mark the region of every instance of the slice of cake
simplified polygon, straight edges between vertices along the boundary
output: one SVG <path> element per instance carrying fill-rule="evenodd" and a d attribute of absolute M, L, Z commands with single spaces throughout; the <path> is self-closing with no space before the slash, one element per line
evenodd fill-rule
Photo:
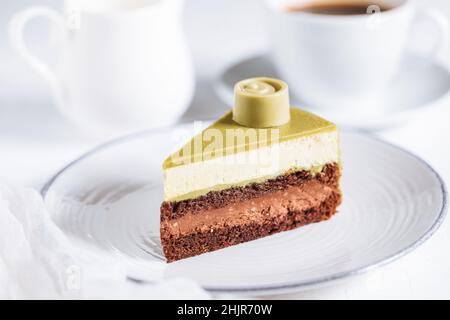
<path fill-rule="evenodd" d="M 169 156 L 163 163 L 165 199 L 161 206 L 161 223 L 160 227 L 162 247 L 168 262 L 174 261 L 212 251 L 328 219 L 334 214 L 341 201 L 339 182 L 341 172 L 339 153 L 339 139 L 337 127 L 332 123 L 305 111 L 290 107 L 287 84 L 279 80 L 266 78 L 256 78 L 239 82 L 235 88 L 235 104 L 233 110 L 186 143 L 183 148 Z"/>

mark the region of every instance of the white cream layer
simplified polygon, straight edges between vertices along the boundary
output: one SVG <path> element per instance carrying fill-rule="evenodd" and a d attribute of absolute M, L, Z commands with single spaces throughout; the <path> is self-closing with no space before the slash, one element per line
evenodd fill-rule
<path fill-rule="evenodd" d="M 231 185 L 237 185 L 249 182 L 260 181 L 262 177 L 268 179 L 281 175 L 290 170 L 309 170 L 330 163 L 335 163 L 339 161 L 339 136 L 337 130 L 303 137 L 294 140 L 290 140 L 266 147 L 209 160 L 170 168 L 164 170 L 164 183 L 165 201 L 183 200 L 183 196 L 201 191 L 202 195 L 211 190 L 219 190 L 227 188 Z"/>

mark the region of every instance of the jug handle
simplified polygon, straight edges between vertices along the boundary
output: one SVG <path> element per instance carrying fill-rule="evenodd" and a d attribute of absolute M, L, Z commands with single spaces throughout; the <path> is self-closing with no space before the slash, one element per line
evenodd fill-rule
<path fill-rule="evenodd" d="M 31 52 L 26 43 L 25 36 L 25 31 L 29 22 L 35 18 L 44 18 L 55 24 L 58 28 L 60 32 L 60 36 L 64 35 L 66 29 L 65 20 L 62 14 L 55 10 L 44 6 L 33 6 L 17 13 L 12 16 L 9 25 L 9 36 L 13 47 L 19 56 L 38 74 L 48 83 L 54 100 L 58 107 L 62 107 L 64 102 L 63 95 L 63 87 L 61 79 L 57 75 L 50 67 L 50 66 Z"/>

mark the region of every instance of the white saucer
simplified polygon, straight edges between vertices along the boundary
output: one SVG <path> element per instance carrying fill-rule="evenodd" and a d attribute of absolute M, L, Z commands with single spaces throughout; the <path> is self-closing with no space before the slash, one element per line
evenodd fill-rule
<path fill-rule="evenodd" d="M 437 62 L 418 56 L 407 54 L 404 59 L 398 74 L 389 86 L 390 89 L 386 96 L 385 105 L 378 109 L 392 111 L 370 115 L 355 112 L 351 114 L 330 108 L 329 110 L 320 109 L 302 102 L 301 97 L 295 97 L 291 95 L 292 104 L 311 111 L 331 120 L 341 126 L 359 129 L 372 130 L 381 129 L 402 123 L 413 117 L 415 117 L 437 105 L 438 100 L 450 95 L 450 73 L 447 68 Z M 233 93 L 235 83 L 243 79 L 259 76 L 277 77 L 276 71 L 267 55 L 262 54 L 245 59 L 231 66 L 223 72 L 215 84 L 216 91 L 224 102 L 231 106 L 234 100 Z"/>
<path fill-rule="evenodd" d="M 342 133 L 343 178 L 342 183 L 344 201 L 337 215 L 330 220 L 203 255 L 168 264 L 164 276 L 168 278 L 179 277 L 192 277 L 205 288 L 214 291 L 253 295 L 284 293 L 325 285 L 363 273 L 393 261 L 416 248 L 433 234 L 443 221 L 447 206 L 447 195 L 443 181 L 435 171 L 422 160 L 403 150 L 369 136 L 355 133 Z M 155 130 L 119 139 L 98 148 L 71 163 L 52 178 L 42 191 L 49 211 L 56 224 L 78 244 L 91 249 L 100 248 L 128 265 L 130 278 L 141 280 L 151 279 L 149 262 L 163 261 L 159 238 L 159 209 L 163 194 L 162 185 L 161 162 L 170 151 L 174 137 L 189 131 L 192 125 L 183 125 L 170 128 Z"/>

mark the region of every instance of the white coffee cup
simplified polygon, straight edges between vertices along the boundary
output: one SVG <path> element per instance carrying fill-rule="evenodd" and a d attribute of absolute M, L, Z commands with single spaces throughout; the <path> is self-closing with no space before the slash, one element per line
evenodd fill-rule
<path fill-rule="evenodd" d="M 437 53 L 442 47 L 447 31 L 447 20 L 436 11 L 425 9 L 417 10 L 409 0 L 372 0 L 373 6 L 368 6 L 367 15 L 336 15 L 309 13 L 300 11 L 288 12 L 287 8 L 292 5 L 306 5 L 312 3 L 331 3 L 332 0 L 266 0 L 272 44 L 272 58 L 276 68 L 282 78 L 288 82 L 292 93 L 307 104 L 319 108 L 336 108 L 367 113 L 383 112 L 383 96 L 390 81 L 397 72 L 406 47 L 410 39 L 412 22 L 427 18 L 436 26 L 438 38 L 430 52 Z M 348 3 L 352 0 L 333 0 L 336 3 Z M 380 12 L 379 8 L 386 6 L 392 9 Z M 361 3 L 361 0 L 353 0 L 354 3 Z"/>
<path fill-rule="evenodd" d="M 31 7 L 14 15 L 10 25 L 10 33 L 13 44 L 17 51 L 49 84 L 60 111 L 69 119 L 84 128 L 107 133 L 119 133 L 166 125 L 175 122 L 187 109 L 193 96 L 194 86 L 194 74 L 192 60 L 184 38 L 181 21 L 184 0 L 65 0 L 64 14 L 47 7 Z M 33 55 L 27 48 L 24 36 L 24 31 L 29 21 L 38 17 L 49 19 L 58 29 L 59 40 L 57 47 L 58 60 L 54 69 Z"/>

